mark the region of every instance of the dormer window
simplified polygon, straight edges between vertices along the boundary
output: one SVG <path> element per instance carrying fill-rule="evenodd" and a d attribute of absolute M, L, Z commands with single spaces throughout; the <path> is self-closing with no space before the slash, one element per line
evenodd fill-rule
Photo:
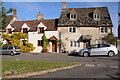
<path fill-rule="evenodd" d="M 11 34 L 12 33 L 12 29 L 10 28 L 8 28 L 7 31 L 8 34 Z"/>
<path fill-rule="evenodd" d="M 28 33 L 28 28 L 23 28 L 23 33 Z"/>
<path fill-rule="evenodd" d="M 38 27 L 38 34 L 43 33 L 44 33 L 44 27 Z"/>
<path fill-rule="evenodd" d="M 75 20 L 77 18 L 76 14 L 70 14 L 70 18 L 71 20 Z"/>
<path fill-rule="evenodd" d="M 99 20 L 100 18 L 100 14 L 98 13 L 96 14 L 94 14 L 94 18 L 95 20 Z"/>

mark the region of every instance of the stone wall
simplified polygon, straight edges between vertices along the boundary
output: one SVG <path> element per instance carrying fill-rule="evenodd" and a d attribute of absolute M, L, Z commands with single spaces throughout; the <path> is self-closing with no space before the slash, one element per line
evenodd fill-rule
<path fill-rule="evenodd" d="M 84 48 L 84 43 L 82 42 L 80 42 L 80 47 L 70 47 L 70 41 L 78 41 L 82 35 L 92 35 L 91 44 L 101 43 L 102 42 L 102 38 L 104 38 L 104 36 L 111 32 L 111 28 L 108 28 L 108 33 L 103 33 L 105 34 L 101 33 L 100 32 L 100 27 L 75 27 L 77 28 L 76 31 L 77 29 L 76 33 L 74 33 L 68 32 L 69 27 L 58 27 L 58 32 L 61 33 L 61 39 L 64 44 L 65 44 L 66 48 L 67 51 L 71 51 L 75 49 L 79 51 L 79 50 Z"/>

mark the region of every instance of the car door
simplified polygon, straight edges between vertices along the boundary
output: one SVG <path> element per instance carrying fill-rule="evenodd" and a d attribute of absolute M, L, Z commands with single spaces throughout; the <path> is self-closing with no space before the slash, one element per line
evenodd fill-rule
<path fill-rule="evenodd" d="M 12 54 L 10 53 L 13 52 L 13 46 L 9 46 L 8 48 L 8 52 L 7 50 L 8 54 Z"/>
<path fill-rule="evenodd" d="M 9 54 L 7 53 L 8 49 L 7 51 L 8 47 L 9 46 L 3 46 L 2 49 L 2 54 Z"/>
<path fill-rule="evenodd" d="M 99 49 L 99 54 L 102 55 L 107 55 L 108 54 L 108 50 L 110 49 L 107 48 L 111 46 L 108 44 L 101 44 L 100 48 Z"/>
<path fill-rule="evenodd" d="M 99 52 L 100 44 L 97 44 L 92 46 L 90 51 L 90 55 L 99 55 Z"/>

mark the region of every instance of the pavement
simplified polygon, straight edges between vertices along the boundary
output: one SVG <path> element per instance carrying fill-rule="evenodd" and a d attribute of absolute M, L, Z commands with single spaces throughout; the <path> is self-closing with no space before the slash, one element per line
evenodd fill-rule
<path fill-rule="evenodd" d="M 96 56 L 88 57 L 72 56 L 68 56 L 68 54 L 62 53 L 29 53 L 31 54 L 27 53 L 22 53 L 24 54 L 12 56 L 8 55 L 4 55 L 3 54 L 2 59 L 7 59 L 24 60 L 33 60 L 37 61 L 35 60 L 46 61 L 51 61 L 68 62 L 78 62 L 83 63 L 86 65 L 79 67 L 73 68 L 68 70 L 64 70 L 50 73 L 48 73 L 40 75 L 32 76 L 26 78 L 118 78 L 119 74 L 119 65 L 118 63 L 120 62 L 120 58 L 119 57 L 120 55 L 113 56 L 114 57 L 102 56 Z"/>

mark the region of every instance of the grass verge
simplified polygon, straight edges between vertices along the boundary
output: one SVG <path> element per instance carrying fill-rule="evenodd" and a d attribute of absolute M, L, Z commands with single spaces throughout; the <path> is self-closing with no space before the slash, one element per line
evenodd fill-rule
<path fill-rule="evenodd" d="M 35 61 L 21 60 L 9 60 L 3 59 L 2 62 L 2 74 L 3 76 L 7 74 L 4 73 L 7 71 L 12 71 L 10 70 L 18 72 L 16 73 L 18 74 L 23 73 L 34 72 L 44 70 L 56 68 L 68 66 L 79 64 L 80 63 L 75 63 L 63 62 L 59 62 L 45 61 Z"/>

